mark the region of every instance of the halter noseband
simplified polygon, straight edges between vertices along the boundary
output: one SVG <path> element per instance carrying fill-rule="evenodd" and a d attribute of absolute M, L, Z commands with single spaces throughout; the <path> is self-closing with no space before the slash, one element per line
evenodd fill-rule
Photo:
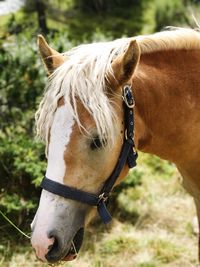
<path fill-rule="evenodd" d="M 107 201 L 110 193 L 114 185 L 122 170 L 126 163 L 127 163 L 130 169 L 136 166 L 137 152 L 135 151 L 134 136 L 134 112 L 133 108 L 135 104 L 132 92 L 130 86 L 126 85 L 123 89 L 123 103 L 125 123 L 124 140 L 118 160 L 116 165 L 112 173 L 105 182 L 102 188 L 98 194 L 89 193 L 75 188 L 64 185 L 49 179 L 46 177 L 43 178 L 41 185 L 42 188 L 52 193 L 68 199 L 74 200 L 83 203 L 93 206 L 97 206 L 98 212 L 103 222 L 106 224 L 110 222 L 112 218 L 109 212 L 106 207 Z"/>

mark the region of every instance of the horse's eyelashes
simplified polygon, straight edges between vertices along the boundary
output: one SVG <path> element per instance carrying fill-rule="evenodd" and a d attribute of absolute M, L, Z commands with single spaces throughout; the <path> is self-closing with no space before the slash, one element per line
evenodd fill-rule
<path fill-rule="evenodd" d="M 94 150 L 99 149 L 103 147 L 103 141 L 97 136 L 95 136 L 92 140 L 90 146 L 91 149 Z"/>

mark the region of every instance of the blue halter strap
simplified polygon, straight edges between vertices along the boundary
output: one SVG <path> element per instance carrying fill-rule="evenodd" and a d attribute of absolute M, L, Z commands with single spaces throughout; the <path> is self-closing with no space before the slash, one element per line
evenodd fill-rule
<path fill-rule="evenodd" d="M 109 195 L 112 189 L 124 166 L 128 164 L 129 168 L 132 168 L 136 166 L 137 153 L 135 149 L 134 138 L 134 111 L 133 109 L 135 104 L 131 88 L 128 84 L 123 89 L 123 95 L 124 121 L 125 128 L 124 135 L 124 140 L 118 160 L 116 165 L 112 173 L 107 179 L 104 184 L 99 194 L 95 194 L 86 192 L 75 188 L 64 185 L 44 177 L 42 181 L 40 186 L 44 189 L 52 193 L 68 199 L 74 200 L 82 203 L 97 207 L 98 212 L 104 224 L 106 224 L 110 222 L 112 218 L 106 206 Z"/>

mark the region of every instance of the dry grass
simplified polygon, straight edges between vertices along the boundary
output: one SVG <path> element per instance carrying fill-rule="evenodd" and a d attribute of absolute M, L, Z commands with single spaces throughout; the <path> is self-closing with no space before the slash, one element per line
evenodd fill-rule
<path fill-rule="evenodd" d="M 111 226 L 107 229 L 103 226 L 93 226 L 88 229 L 82 251 L 76 261 L 64 264 L 65 267 L 163 267 L 187 267 L 196 266 L 197 262 L 197 237 L 193 234 L 192 225 L 192 220 L 195 215 L 195 210 L 192 198 L 185 192 L 181 186 L 179 174 L 173 166 L 166 165 L 165 168 L 159 171 L 153 171 L 146 162 L 146 155 L 141 155 L 138 169 L 142 169 L 145 174 L 142 178 L 144 183 L 134 189 L 130 188 L 121 193 L 118 199 L 119 205 L 126 213 L 132 214 L 139 214 L 136 223 L 132 225 L 131 220 L 122 222 L 122 219 L 114 219 Z M 48 266 L 36 260 L 30 248 L 24 253 L 13 254 L 9 261 L 2 259 L 0 265 L 6 267 L 27 267 Z M 160 173 L 164 172 L 164 178 Z"/>

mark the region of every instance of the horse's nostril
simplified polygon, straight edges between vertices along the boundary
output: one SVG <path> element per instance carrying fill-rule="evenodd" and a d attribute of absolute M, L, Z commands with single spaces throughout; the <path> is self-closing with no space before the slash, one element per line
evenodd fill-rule
<path fill-rule="evenodd" d="M 53 245 L 54 243 L 50 245 L 49 244 L 48 251 L 50 251 L 53 248 Z M 55 241 L 54 241 L 55 242 Z"/>
<path fill-rule="evenodd" d="M 63 237 L 63 236 L 58 234 L 61 232 L 54 230 L 48 232 L 47 236 L 51 243 L 49 242 L 48 250 L 45 256 L 46 260 L 50 263 L 54 263 L 60 260 L 62 260 L 69 261 L 75 259 L 79 251 L 82 244 L 84 233 L 84 228 L 80 228 L 76 233 L 73 238 L 67 242 L 64 242 Z"/>
<path fill-rule="evenodd" d="M 59 253 L 60 249 L 60 241 L 58 236 L 55 231 L 52 231 L 48 233 L 48 237 L 49 239 L 53 239 L 53 243 L 48 247 L 48 252 L 45 256 L 48 261 L 51 262 L 52 262 L 54 258 L 56 258 Z"/>

